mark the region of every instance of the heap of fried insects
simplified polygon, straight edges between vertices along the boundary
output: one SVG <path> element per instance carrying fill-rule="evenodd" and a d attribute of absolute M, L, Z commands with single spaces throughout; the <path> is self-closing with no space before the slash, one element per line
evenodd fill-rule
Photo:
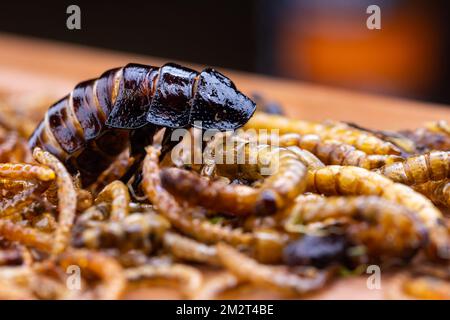
<path fill-rule="evenodd" d="M 207 145 L 175 160 L 170 152 L 161 158 L 160 142 L 156 138 L 147 148 L 140 174 L 127 184 L 120 179 L 134 161 L 127 149 L 91 184 L 83 187 L 79 176 L 70 174 L 64 164 L 51 154 L 38 148 L 29 151 L 26 141 L 36 123 L 27 115 L 16 113 L 20 108 L 9 98 L 1 102 L 0 131 L 0 299 L 115 299 L 123 297 L 137 285 L 177 284 L 184 297 L 194 299 L 213 299 L 228 291 L 248 284 L 282 292 L 287 297 L 301 297 L 325 288 L 328 283 L 348 272 L 356 274 L 370 264 L 377 264 L 397 275 L 386 290 L 388 297 L 448 299 L 450 292 L 450 216 L 446 216 L 450 203 L 450 125 L 442 121 L 431 123 L 412 131 L 391 132 L 368 130 L 352 124 L 328 121 L 321 123 L 293 119 L 265 112 L 263 100 L 258 102 L 258 109 L 244 129 L 267 129 L 264 134 L 248 135 L 245 130 L 234 134 L 218 133 Z M 256 163 L 225 164 L 217 158 L 237 155 L 238 151 L 249 157 L 256 157 Z M 80 268 L 80 280 L 75 289 L 68 282 L 73 265 Z M 201 165 L 187 164 L 186 159 L 198 152 L 206 159 Z M 277 170 L 267 176 L 260 170 L 263 164 Z M 217 144 L 227 139 L 232 141 L 217 154 Z M 279 129 L 280 136 L 272 135 L 269 129 Z M 215 275 L 205 277 L 204 269 Z M 179 144 L 192 144 L 184 139 Z"/>

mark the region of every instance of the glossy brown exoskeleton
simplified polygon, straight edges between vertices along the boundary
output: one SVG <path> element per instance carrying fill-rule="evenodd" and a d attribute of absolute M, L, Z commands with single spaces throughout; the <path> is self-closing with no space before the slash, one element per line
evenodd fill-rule
<path fill-rule="evenodd" d="M 167 133 L 176 128 L 199 127 L 203 129 L 232 130 L 243 126 L 255 112 L 255 103 L 239 91 L 230 79 L 213 69 L 208 68 L 199 73 L 191 69 L 170 63 L 160 67 L 132 64 L 106 72 L 97 79 L 86 81 L 78 84 L 70 94 L 51 106 L 43 119 L 29 139 L 29 147 L 39 146 L 52 153 L 65 163 L 72 172 L 80 171 L 84 186 L 90 184 L 109 166 L 119 153 L 129 146 L 133 155 L 142 153 L 144 146 L 150 144 L 153 136 L 160 128 L 166 128 Z"/>

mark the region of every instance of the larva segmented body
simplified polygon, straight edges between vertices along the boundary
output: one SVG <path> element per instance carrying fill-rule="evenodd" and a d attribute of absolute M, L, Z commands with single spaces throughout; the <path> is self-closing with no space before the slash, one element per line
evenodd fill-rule
<path fill-rule="evenodd" d="M 29 145 L 32 149 L 37 146 L 55 155 L 73 171 L 80 171 L 84 184 L 92 183 L 130 143 L 132 152 L 143 151 L 143 147 L 150 143 L 155 132 L 162 127 L 171 128 L 180 128 L 194 125 L 206 129 L 230 130 L 238 128 L 246 123 L 255 110 L 254 102 L 237 90 L 233 82 L 220 73 L 210 68 L 205 69 L 200 73 L 181 66 L 169 63 L 161 67 L 157 67 L 134 64 L 129 64 L 122 68 L 111 69 L 96 79 L 83 82 L 77 85 L 71 93 L 51 106 L 43 119 L 29 139 Z"/>

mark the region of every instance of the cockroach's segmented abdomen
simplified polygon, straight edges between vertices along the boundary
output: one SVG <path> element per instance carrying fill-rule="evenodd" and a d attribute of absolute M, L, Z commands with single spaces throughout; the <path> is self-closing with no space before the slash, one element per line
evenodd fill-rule
<path fill-rule="evenodd" d="M 208 129 L 229 130 L 239 128 L 247 122 L 255 110 L 254 102 L 237 90 L 231 80 L 213 69 L 205 69 L 201 73 L 175 64 L 166 64 L 160 68 L 135 64 L 129 64 L 122 68 L 109 70 L 97 79 L 83 82 L 77 85 L 69 95 L 57 102 L 49 108 L 44 118 L 30 138 L 29 143 L 31 148 L 39 146 L 57 156 L 74 172 L 79 171 L 85 185 L 93 182 L 129 144 L 131 130 L 143 130 L 143 134 L 133 136 L 138 137 L 148 133 L 153 133 L 160 127 L 177 128 L 188 127 L 193 125 Z"/>

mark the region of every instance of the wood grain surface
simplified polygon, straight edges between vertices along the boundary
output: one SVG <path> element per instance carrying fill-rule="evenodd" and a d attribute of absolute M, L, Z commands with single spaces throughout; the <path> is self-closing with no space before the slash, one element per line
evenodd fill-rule
<path fill-rule="evenodd" d="M 426 121 L 441 119 L 450 121 L 450 108 L 446 106 L 364 94 L 304 83 L 233 71 L 219 69 L 235 81 L 238 88 L 247 93 L 258 92 L 269 99 L 281 103 L 290 116 L 310 120 L 322 120 L 329 119 L 351 121 L 367 127 L 383 129 L 401 129 L 418 127 Z M 141 56 L 26 38 L 20 38 L 5 34 L 0 34 L 0 91 L 21 95 L 29 94 L 59 98 L 68 93 L 80 81 L 99 76 L 105 70 L 132 62 L 154 65 L 160 65 L 167 62 L 165 59 Z M 352 277 L 336 280 L 324 290 L 307 298 L 332 299 L 384 299 L 391 282 L 391 275 L 382 273 L 382 290 L 371 290 L 366 287 L 367 276 Z M 162 287 L 135 288 L 125 297 L 132 299 L 163 299 L 182 298 L 176 290 Z M 258 288 L 246 287 L 239 291 L 228 294 L 223 298 L 249 299 L 288 298 L 277 293 Z M 207 277 L 214 276 L 216 271 L 207 271 Z M 201 68 L 201 66 L 184 63 L 196 68 Z"/>

